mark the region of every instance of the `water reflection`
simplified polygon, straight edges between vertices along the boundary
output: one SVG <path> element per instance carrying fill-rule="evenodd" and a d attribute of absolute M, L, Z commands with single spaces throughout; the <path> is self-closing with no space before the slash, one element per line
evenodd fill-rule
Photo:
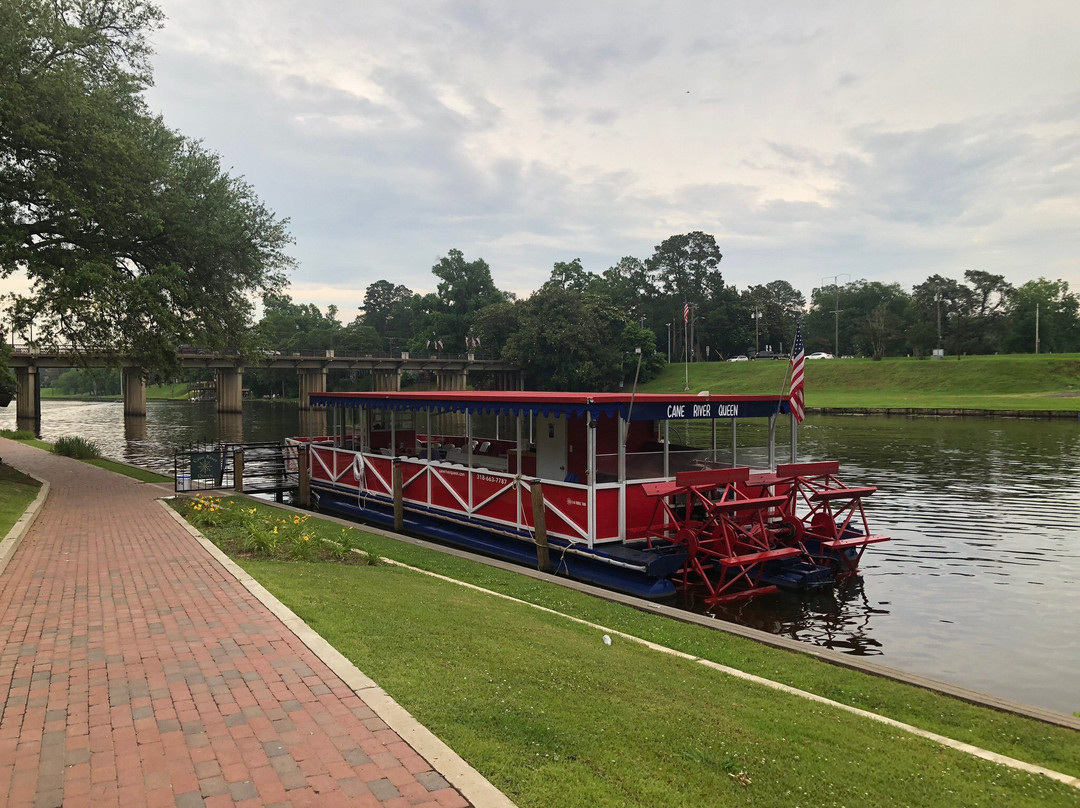
<path fill-rule="evenodd" d="M 781 594 L 716 609 L 715 616 L 856 655 L 883 657 L 890 665 L 1006 697 L 1067 712 L 1080 709 L 1080 549 L 1080 429 L 1075 421 L 811 417 L 799 429 L 800 460 L 840 459 L 842 479 L 852 484 L 876 484 L 880 491 L 865 501 L 873 529 L 892 536 L 894 541 L 869 547 L 863 560 L 862 577 L 810 598 Z M 302 426 L 296 403 L 247 402 L 242 420 L 219 423 L 213 403 L 149 402 L 144 432 L 124 421 L 120 402 L 44 402 L 41 433 L 46 440 L 76 434 L 96 441 L 108 455 L 171 474 L 174 448 L 217 437 L 220 430 L 248 441 L 279 440 L 292 434 L 326 434 L 326 413 L 311 412 Z M 755 445 L 754 426 L 739 426 L 740 444 Z M 0 411 L 0 427 L 14 427 L 14 405 Z"/>
<path fill-rule="evenodd" d="M 833 589 L 799 595 L 784 592 L 768 597 L 717 605 L 704 613 L 714 617 L 845 653 L 861 656 L 883 655 L 884 651 L 883 641 L 874 634 L 875 615 L 888 615 L 890 611 L 881 604 L 873 604 L 867 596 L 863 578 L 852 578 L 842 582 Z"/>
<path fill-rule="evenodd" d="M 124 415 L 124 439 L 128 443 L 147 440 L 147 421 L 146 417 Z"/>

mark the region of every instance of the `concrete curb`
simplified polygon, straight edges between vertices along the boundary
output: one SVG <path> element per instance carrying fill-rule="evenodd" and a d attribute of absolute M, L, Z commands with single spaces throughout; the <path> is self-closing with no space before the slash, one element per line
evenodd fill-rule
<path fill-rule="evenodd" d="M 41 487 L 37 496 L 20 517 L 4 539 L 0 543 L 0 576 L 4 572 L 11 558 L 20 545 L 23 538 L 33 524 L 48 496 L 50 491 L 49 483 L 20 470 L 20 472 L 38 481 Z"/>
<path fill-rule="evenodd" d="M 371 708 L 373 712 L 453 785 L 475 808 L 516 808 L 515 804 L 448 746 L 426 728 L 350 661 L 241 568 L 164 501 L 159 499 L 159 503 L 190 534 L 242 585 L 262 603 Z"/>

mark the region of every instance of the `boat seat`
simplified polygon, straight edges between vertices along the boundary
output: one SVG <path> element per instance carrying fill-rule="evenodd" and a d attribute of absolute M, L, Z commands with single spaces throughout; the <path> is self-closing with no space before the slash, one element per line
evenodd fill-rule
<path fill-rule="evenodd" d="M 486 441 L 481 443 L 478 450 L 481 454 L 485 453 L 490 449 L 491 443 L 490 441 Z"/>
<path fill-rule="evenodd" d="M 825 489 L 812 494 L 809 499 L 814 502 L 829 501 L 846 498 L 858 498 L 872 495 L 878 489 L 874 486 L 866 486 L 868 487 L 847 488 Z"/>

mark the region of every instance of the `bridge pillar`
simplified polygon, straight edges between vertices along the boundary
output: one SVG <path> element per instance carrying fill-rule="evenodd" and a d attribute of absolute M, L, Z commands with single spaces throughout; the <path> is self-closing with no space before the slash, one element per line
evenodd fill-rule
<path fill-rule="evenodd" d="M 15 372 L 18 388 L 16 398 L 16 417 L 18 422 L 23 423 L 36 421 L 40 414 L 40 381 L 37 368 L 34 364 L 26 367 L 16 367 Z"/>
<path fill-rule="evenodd" d="M 522 372 L 518 371 L 498 371 L 494 373 L 495 381 L 495 389 L 500 390 L 508 390 L 515 391 L 524 389 L 524 377 Z"/>
<path fill-rule="evenodd" d="M 434 416 L 433 427 L 438 433 L 447 435 L 462 434 L 466 427 L 466 418 L 463 413 L 453 412 L 446 412 Z M 440 370 L 435 373 L 436 390 L 445 391 L 466 390 L 467 370 Z"/>
<path fill-rule="evenodd" d="M 123 377 L 123 390 L 124 416 L 146 417 L 146 380 L 142 373 L 140 368 L 132 367 L 126 367 L 122 369 Z"/>
<path fill-rule="evenodd" d="M 386 370 L 372 369 L 372 392 L 396 392 L 401 390 L 401 373 L 400 369 Z"/>
<path fill-rule="evenodd" d="M 467 382 L 467 371 L 463 370 L 447 371 L 436 371 L 436 389 L 440 391 L 446 391 L 465 390 Z"/>
<path fill-rule="evenodd" d="M 312 393 L 326 392 L 327 371 L 324 367 L 317 369 L 298 369 L 299 389 L 299 409 L 303 411 L 311 409 L 309 397 Z"/>
<path fill-rule="evenodd" d="M 215 369 L 216 391 L 216 410 L 219 414 L 226 413 L 242 413 L 242 381 L 243 367 L 234 367 L 232 368 L 219 368 Z"/>

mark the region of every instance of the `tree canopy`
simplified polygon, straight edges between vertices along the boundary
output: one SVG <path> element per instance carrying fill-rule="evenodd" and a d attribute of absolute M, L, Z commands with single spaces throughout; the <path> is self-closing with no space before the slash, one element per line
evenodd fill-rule
<path fill-rule="evenodd" d="M 161 12 L 145 0 L 8 0 L 0 5 L 0 275 L 23 273 L 31 291 L 12 300 L 11 313 L 15 329 L 32 328 L 39 341 L 132 356 L 146 369 L 173 367 L 177 344 L 194 343 L 211 347 L 241 346 L 251 323 L 253 298 L 282 288 L 292 263 L 285 251 L 290 241 L 285 224 L 260 202 L 250 185 L 222 170 L 218 156 L 148 113 L 142 94 L 151 81 L 147 36 L 160 24 Z"/>

